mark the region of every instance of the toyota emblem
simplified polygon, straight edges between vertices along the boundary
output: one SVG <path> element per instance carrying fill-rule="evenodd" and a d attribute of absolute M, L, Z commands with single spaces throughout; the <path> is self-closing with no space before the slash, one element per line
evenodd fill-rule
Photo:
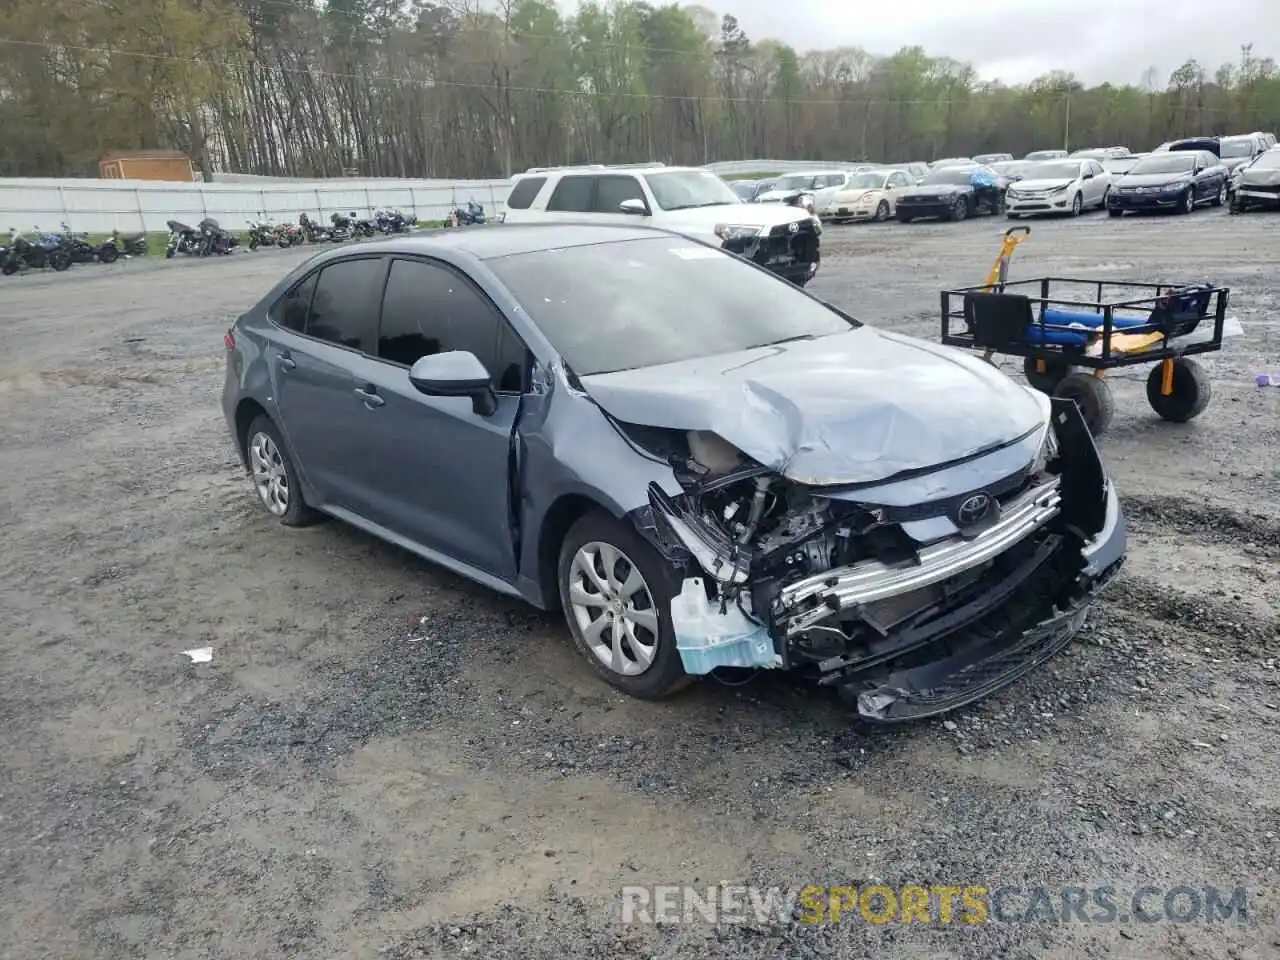
<path fill-rule="evenodd" d="M 959 527 L 970 527 L 981 522 L 989 515 L 993 502 L 991 497 L 985 493 L 978 493 L 967 498 L 957 507 L 956 518 Z"/>
<path fill-rule="evenodd" d="M 798 232 L 799 224 L 795 222 L 789 223 L 789 232 L 794 234 Z"/>

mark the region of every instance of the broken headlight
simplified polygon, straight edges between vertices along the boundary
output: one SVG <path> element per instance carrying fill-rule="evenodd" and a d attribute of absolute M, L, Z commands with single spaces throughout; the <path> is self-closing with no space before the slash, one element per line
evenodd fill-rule
<path fill-rule="evenodd" d="M 1030 474 L 1034 476 L 1045 472 L 1049 464 L 1058 458 L 1059 448 L 1055 430 L 1051 421 L 1046 428 L 1045 435 L 1038 452 L 1030 467 Z"/>
<path fill-rule="evenodd" d="M 758 237 L 761 233 L 761 227 L 749 225 L 717 224 L 714 228 L 715 235 L 724 241 L 749 240 Z"/>

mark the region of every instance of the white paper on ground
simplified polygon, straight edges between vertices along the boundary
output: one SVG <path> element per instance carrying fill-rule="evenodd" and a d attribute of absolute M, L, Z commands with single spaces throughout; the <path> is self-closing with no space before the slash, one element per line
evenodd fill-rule
<path fill-rule="evenodd" d="M 213 647 L 204 647 L 183 651 L 183 655 L 188 656 L 193 663 L 204 663 L 211 662 L 213 654 Z"/>

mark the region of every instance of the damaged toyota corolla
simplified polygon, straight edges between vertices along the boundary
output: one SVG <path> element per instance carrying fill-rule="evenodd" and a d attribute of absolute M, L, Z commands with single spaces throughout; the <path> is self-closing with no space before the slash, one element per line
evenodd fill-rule
<path fill-rule="evenodd" d="M 575 643 L 603 678 L 636 697 L 657 698 L 721 667 L 788 670 L 837 689 L 869 720 L 890 723 L 949 711 L 1009 684 L 1061 651 L 1081 625 L 1093 598 L 1125 560 L 1125 530 L 1117 496 L 1076 407 L 1017 384 L 987 363 L 949 348 L 872 328 L 746 260 L 690 239 L 641 226 L 544 225 L 490 227 L 395 239 L 322 254 L 292 272 L 230 329 L 224 406 L 241 458 L 265 507 L 288 526 L 329 513 L 479 582 L 547 609 L 562 607 Z"/>

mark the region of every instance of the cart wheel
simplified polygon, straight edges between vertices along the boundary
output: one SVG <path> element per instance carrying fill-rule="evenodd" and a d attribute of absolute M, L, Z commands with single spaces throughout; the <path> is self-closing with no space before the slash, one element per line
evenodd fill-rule
<path fill-rule="evenodd" d="M 1178 358 L 1173 360 L 1173 392 L 1167 396 L 1162 393 L 1162 363 L 1158 363 L 1152 368 L 1147 381 L 1147 396 L 1150 406 L 1159 416 L 1167 421 L 1181 423 L 1188 422 L 1203 412 L 1209 403 L 1212 395 L 1211 384 L 1202 367 L 1191 358 Z"/>
<path fill-rule="evenodd" d="M 1114 401 L 1108 382 L 1085 372 L 1072 372 L 1063 377 L 1053 392 L 1054 397 L 1073 400 L 1077 405 L 1088 429 L 1093 436 L 1099 436 L 1106 431 L 1112 421 L 1114 410 Z"/>
<path fill-rule="evenodd" d="M 1037 370 L 1037 357 L 1025 357 L 1024 362 L 1024 375 L 1029 384 L 1035 389 L 1048 394 L 1052 394 L 1059 384 L 1071 371 L 1070 365 L 1058 358 L 1042 357 L 1044 367 L 1043 371 Z"/>

